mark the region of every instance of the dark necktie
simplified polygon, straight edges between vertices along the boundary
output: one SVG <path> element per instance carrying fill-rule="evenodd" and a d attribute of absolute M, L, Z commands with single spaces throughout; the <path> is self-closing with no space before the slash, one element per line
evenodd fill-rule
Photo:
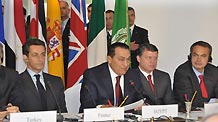
<path fill-rule="evenodd" d="M 202 94 L 203 99 L 204 98 L 208 98 L 208 95 L 206 87 L 204 82 L 204 78 L 203 75 L 199 75 L 198 77 L 200 78 L 200 86 Z"/>
<path fill-rule="evenodd" d="M 148 75 L 147 78 L 149 82 L 149 84 L 151 88 L 152 92 L 154 92 L 154 84 L 153 86 L 151 75 Z"/>
<path fill-rule="evenodd" d="M 47 110 L 47 103 L 46 92 L 43 86 L 40 81 L 40 76 L 41 75 L 37 74 L 33 76 L 37 77 L 36 78 L 36 83 L 38 90 L 38 91 L 41 101 L 42 110 Z"/>
<path fill-rule="evenodd" d="M 111 45 L 111 41 L 112 37 L 108 31 L 107 34 L 107 46 L 110 46 Z"/>
<path fill-rule="evenodd" d="M 122 93 L 122 91 L 120 85 L 120 77 L 122 76 L 117 76 L 116 79 L 115 91 L 116 93 L 116 106 L 119 106 L 121 103 L 123 98 Z"/>

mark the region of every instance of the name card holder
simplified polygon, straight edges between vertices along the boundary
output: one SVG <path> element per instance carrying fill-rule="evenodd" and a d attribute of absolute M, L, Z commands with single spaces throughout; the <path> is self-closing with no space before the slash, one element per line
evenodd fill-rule
<path fill-rule="evenodd" d="M 122 107 L 114 107 L 112 108 L 98 108 L 84 109 L 84 121 L 100 121 L 115 120 L 124 120 L 124 108 Z"/>
<path fill-rule="evenodd" d="M 204 115 L 206 116 L 216 113 L 218 113 L 218 110 L 217 112 L 218 108 L 218 103 L 210 103 L 206 104 L 205 102 L 204 107 Z"/>
<path fill-rule="evenodd" d="M 28 112 L 12 113 L 10 115 L 10 122 L 56 122 L 57 120 L 56 121 L 57 112 L 55 111 L 42 111 L 38 112 Z"/>
<path fill-rule="evenodd" d="M 173 117 L 177 117 L 178 115 L 178 104 L 174 104 L 170 105 L 155 105 L 143 106 L 142 109 L 142 116 L 144 119 L 148 118 L 152 118 L 152 117 L 156 118 L 161 116 L 164 115 L 169 117 L 169 116 Z"/>

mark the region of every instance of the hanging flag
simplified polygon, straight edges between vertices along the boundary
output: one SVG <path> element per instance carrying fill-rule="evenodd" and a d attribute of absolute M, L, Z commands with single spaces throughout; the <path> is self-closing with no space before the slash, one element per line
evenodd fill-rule
<path fill-rule="evenodd" d="M 47 32 L 48 50 L 47 48 L 48 54 L 48 73 L 52 74 L 53 75 L 58 76 L 62 78 L 63 84 L 65 84 L 64 77 L 64 70 L 63 57 L 62 40 L 61 23 L 60 7 L 59 4 L 58 0 L 47 0 Z"/>
<path fill-rule="evenodd" d="M 68 75 L 67 79 L 66 88 L 68 88 L 65 92 L 66 104 L 68 107 L 68 111 L 72 113 L 77 113 L 79 112 L 80 102 L 80 91 L 83 73 L 87 67 L 87 36 L 86 17 L 86 5 L 85 0 L 71 0 L 71 10 L 70 27 L 70 31 L 69 50 L 69 56 L 68 71 Z M 74 104 L 72 104 L 72 101 L 74 101 Z"/>
<path fill-rule="evenodd" d="M 2 10 L 2 6 L 0 9 L 0 42 L 3 47 L 3 51 L 6 52 L 4 51 L 5 49 L 5 44 L 4 31 L 3 17 Z M 3 61 L 1 58 L 2 63 L 1 61 L 2 65 L 5 65 L 5 58 L 3 58 Z M 2 56 L 5 57 L 5 53 L 3 53 Z M 2 3 L 2 0 L 0 0 L 0 3 Z"/>
<path fill-rule="evenodd" d="M 67 88 L 68 88 L 79 82 L 82 79 L 82 75 L 84 71 L 87 67 L 87 50 L 86 52 L 87 44 L 87 39 L 86 20 L 86 15 L 85 10 L 86 12 L 86 7 L 85 0 L 72 0 L 71 3 L 72 3 L 71 8 L 70 28 L 70 32 L 69 49 L 69 54 L 68 73 L 66 87 Z M 72 76 L 73 73 L 73 78 Z"/>
<path fill-rule="evenodd" d="M 24 14 L 23 9 L 22 0 L 5 0 L 4 13 L 4 25 L 8 25 L 6 26 L 8 27 L 4 28 L 5 36 L 6 44 L 7 42 L 6 49 L 6 66 L 8 67 L 15 68 L 17 71 L 22 72 L 26 69 L 26 65 L 24 61 L 23 62 L 22 47 L 26 40 L 25 29 L 25 25 Z"/>
<path fill-rule="evenodd" d="M 92 67 L 102 63 L 106 61 L 107 49 L 107 36 L 105 24 L 105 1 L 103 0 L 93 0 L 92 3 L 92 12 L 90 22 L 90 28 L 88 36 L 88 67 Z"/>
<path fill-rule="evenodd" d="M 32 0 L 30 6 L 30 36 L 31 38 L 35 38 L 39 39 L 44 42 L 47 47 L 46 43 L 47 45 L 46 36 L 46 28 L 45 13 L 44 4 L 44 0 Z M 47 58 L 46 58 L 44 70 L 45 71 L 47 72 L 48 68 L 47 70 Z"/>
<path fill-rule="evenodd" d="M 111 42 L 112 44 L 116 42 L 120 42 L 124 43 L 128 45 L 130 45 L 130 34 L 129 27 L 128 10 L 128 0 L 116 0 L 115 3 L 114 13 L 114 17 L 112 33 L 112 42 Z"/>

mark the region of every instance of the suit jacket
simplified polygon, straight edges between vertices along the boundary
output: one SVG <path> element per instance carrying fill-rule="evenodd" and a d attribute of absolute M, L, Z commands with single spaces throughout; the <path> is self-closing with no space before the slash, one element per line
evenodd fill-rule
<path fill-rule="evenodd" d="M 142 72 L 141 72 L 138 67 L 136 70 L 140 75 L 141 80 L 143 87 L 143 93 L 147 100 L 145 101 L 149 103 L 149 104 L 158 105 L 162 105 L 171 104 L 175 103 L 174 96 L 171 87 L 171 82 L 169 74 L 167 73 L 156 69 L 153 71 L 154 93 L 152 91 L 149 82 Z"/>
<path fill-rule="evenodd" d="M 114 103 L 114 93 L 111 76 L 109 70 L 108 63 L 104 63 L 102 64 L 90 69 L 87 69 L 84 73 L 83 77 L 83 81 L 80 93 L 80 100 L 81 104 L 80 108 L 80 112 L 83 112 L 83 109 L 86 108 L 94 108 L 98 105 L 104 105 L 108 104 L 108 99 L 110 100 L 113 105 Z M 130 69 L 124 76 L 124 97 L 128 95 L 129 96 L 124 105 L 129 104 L 141 99 L 141 97 L 140 96 L 130 83 L 129 81 L 132 80 L 135 82 L 135 86 L 136 88 L 140 88 L 141 85 L 139 77 L 139 74 L 134 71 Z"/>
<path fill-rule="evenodd" d="M 62 34 L 62 42 L 63 50 L 64 64 L 64 68 L 65 82 L 67 79 L 68 64 L 69 50 L 69 43 L 70 29 L 70 18 L 69 18 L 65 26 L 64 30 Z"/>
<path fill-rule="evenodd" d="M 185 100 L 184 98 L 184 94 L 188 94 L 190 100 L 196 90 L 197 92 L 197 93 L 192 105 L 194 107 L 203 107 L 204 103 L 204 102 L 208 102 L 210 98 L 218 98 L 218 68 L 213 65 L 208 63 L 205 68 L 204 71 L 204 80 L 208 94 L 209 97 L 206 99 L 202 97 L 200 86 L 198 79 L 194 72 L 192 68 L 192 65 L 190 61 L 188 61 L 184 63 L 177 68 L 174 75 L 174 86 L 173 90 L 175 95 L 175 99 L 179 102 L 180 108 L 183 109 Z"/>
<path fill-rule="evenodd" d="M 135 25 L 134 27 L 130 41 L 132 42 L 135 41 L 135 43 L 141 45 L 139 44 L 149 43 L 148 34 L 148 30 L 145 29 Z M 138 63 L 136 59 L 136 51 L 131 51 L 131 66 L 132 68 L 136 68 L 138 67 Z"/>
<path fill-rule="evenodd" d="M 13 103 L 12 104 L 19 107 L 21 111 L 23 108 L 23 91 L 21 89 L 21 83 L 20 85 L 21 80 L 18 74 L 15 70 L 10 69 L 3 66 L 0 66 L 0 107 L 5 106 L 9 103 Z"/>
<path fill-rule="evenodd" d="M 60 106 L 61 112 L 67 112 L 65 98 L 64 92 L 64 88 L 60 77 L 58 77 L 45 73 L 43 73 L 44 80 L 46 89 L 47 103 L 47 110 L 58 110 L 58 108 L 55 98 L 56 97 L 58 102 Z M 38 111 L 42 110 L 41 104 L 40 97 L 30 75 L 27 70 L 20 74 L 20 75 L 23 79 L 22 84 L 22 88 L 24 91 L 24 99 L 25 97 L 24 106 L 24 110 L 22 111 Z M 48 85 L 48 81 L 50 81 L 52 88 L 54 92 L 55 97 L 53 95 L 51 91 L 51 89 Z"/>

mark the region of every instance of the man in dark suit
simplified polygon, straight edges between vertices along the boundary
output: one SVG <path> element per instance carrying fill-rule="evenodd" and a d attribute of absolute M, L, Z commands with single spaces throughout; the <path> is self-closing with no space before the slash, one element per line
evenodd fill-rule
<path fill-rule="evenodd" d="M 4 120 L 2 119 L 9 113 L 14 112 L 18 112 L 18 111 L 23 109 L 23 93 L 21 89 L 21 83 L 20 85 L 21 80 L 17 72 L 11 69 L 5 67 L 1 65 L 3 61 L 3 47 L 1 43 L 0 44 L 0 85 L 1 83 L 0 88 L 0 120 Z"/>
<path fill-rule="evenodd" d="M 69 44 L 70 28 L 70 20 L 69 16 L 70 10 L 68 3 L 65 1 L 62 0 L 60 1 L 59 2 L 61 12 L 62 28 L 62 42 L 63 50 L 64 64 L 64 68 L 65 84 L 67 80 L 68 67 L 68 63 L 69 51 Z"/>
<path fill-rule="evenodd" d="M 108 48 L 111 44 L 112 34 L 113 23 L 114 15 L 114 11 L 112 10 L 108 10 L 104 13 L 106 13 L 106 24 L 107 38 L 107 46 Z"/>
<path fill-rule="evenodd" d="M 88 69 L 84 72 L 83 79 L 83 81 L 80 93 L 80 102 L 81 100 L 80 112 L 82 112 L 84 108 L 106 107 L 115 106 L 119 106 L 125 96 L 126 97 L 128 94 L 128 98 L 124 104 L 129 104 L 136 101 L 140 99 L 140 97 L 136 90 L 132 87 L 129 81 L 131 81 L 131 80 L 135 82 L 135 88 L 140 89 L 141 84 L 140 82 L 139 75 L 135 72 L 133 70 L 129 69 L 130 61 L 130 55 L 129 48 L 126 44 L 122 43 L 113 43 L 109 48 L 109 50 L 107 56 L 107 62 L 92 68 Z M 111 101 L 111 106 L 110 104 Z"/>
<path fill-rule="evenodd" d="M 138 67 L 138 63 L 136 59 L 136 49 L 138 49 L 139 45 L 146 43 L 149 43 L 148 35 L 148 31 L 145 29 L 135 25 L 134 23 L 135 21 L 135 12 L 133 8 L 132 7 L 128 7 L 128 14 L 129 18 L 130 30 L 131 37 L 130 41 L 131 57 L 131 68 L 136 68 Z"/>
<path fill-rule="evenodd" d="M 212 51 L 212 48 L 210 44 L 206 42 L 202 41 L 198 41 L 193 44 L 190 48 L 190 54 L 188 57 L 188 61 L 187 61 L 179 66 L 176 70 L 174 76 L 174 87 L 173 89 L 175 96 L 176 99 L 179 103 L 181 110 L 184 109 L 184 102 L 186 101 L 190 101 L 190 100 L 193 95 L 196 90 L 198 92 L 197 93 L 192 104 L 193 108 L 198 107 L 203 107 L 204 103 L 209 101 L 211 97 L 212 98 L 218 98 L 218 71 L 217 67 L 216 67 L 210 63 L 208 63 L 212 61 L 211 55 Z"/>
<path fill-rule="evenodd" d="M 59 106 L 62 113 L 63 112 L 67 112 L 65 100 L 64 90 L 64 86 L 63 85 L 60 77 L 57 77 L 46 73 L 42 71 L 44 67 L 45 62 L 46 48 L 44 42 L 37 39 L 33 39 L 28 41 L 24 44 L 22 49 L 23 53 L 23 58 L 27 65 L 27 69 L 22 73 L 20 75 L 23 80 L 22 81 L 22 88 L 24 92 L 24 96 L 25 100 L 23 103 L 24 103 L 24 111 L 40 111 L 55 110 L 59 110 Z"/>
<path fill-rule="evenodd" d="M 158 50 L 156 46 L 152 44 L 147 43 L 145 44 L 140 45 L 137 51 L 137 61 L 139 62 L 139 66 L 136 70 L 140 75 L 141 80 L 143 87 L 143 93 L 147 98 L 146 102 L 149 104 L 158 105 L 172 104 L 175 103 L 174 97 L 173 94 L 171 87 L 171 82 L 169 74 L 160 70 L 156 69 L 158 56 Z"/>

